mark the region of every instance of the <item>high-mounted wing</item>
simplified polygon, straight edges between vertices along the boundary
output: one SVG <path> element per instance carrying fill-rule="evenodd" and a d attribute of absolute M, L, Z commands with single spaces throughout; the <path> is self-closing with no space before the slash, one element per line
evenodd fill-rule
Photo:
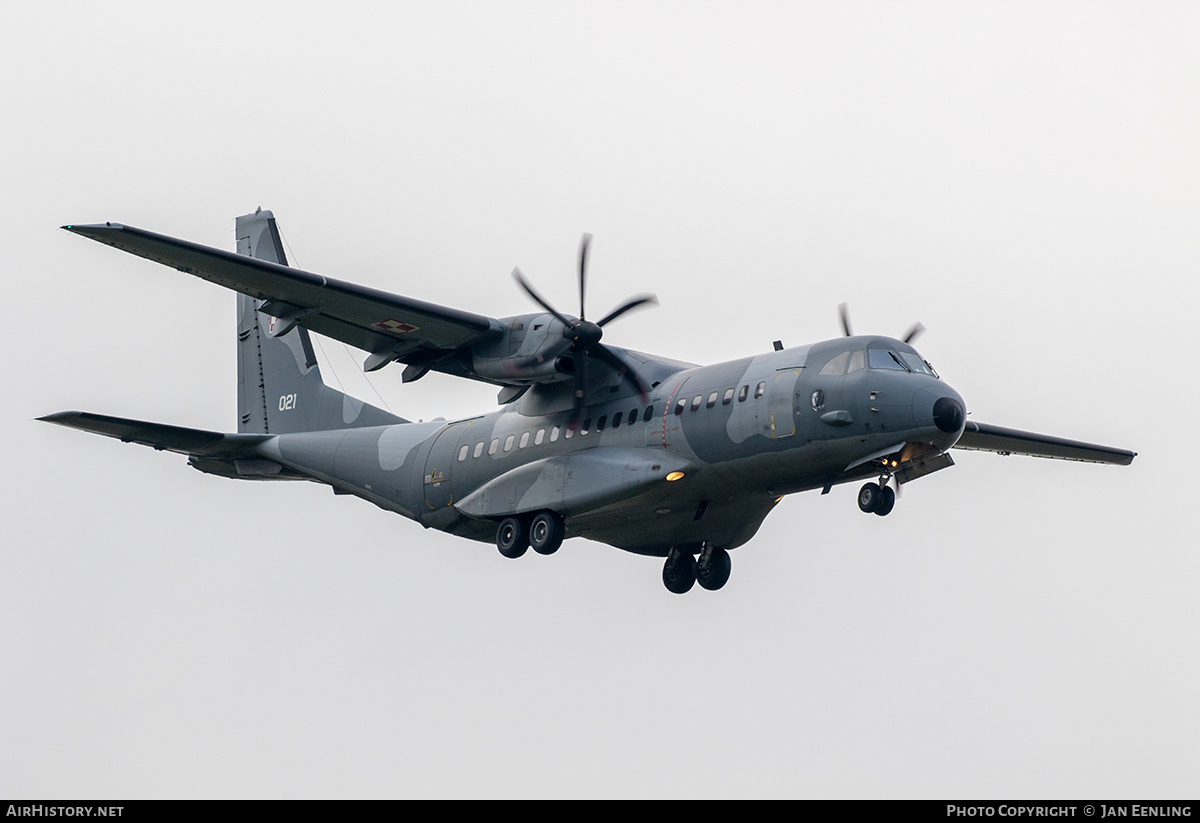
<path fill-rule="evenodd" d="M 964 431 L 954 448 L 968 450 L 988 451 L 1003 454 L 1013 454 L 1078 461 L 1119 465 L 1130 465 L 1137 453 L 1131 451 L 969 421 L 965 425 Z"/>
<path fill-rule="evenodd" d="M 115 223 L 63 226 L 70 231 L 267 302 L 262 310 L 278 318 L 284 332 L 294 323 L 372 354 L 365 366 L 369 371 L 394 360 L 473 377 L 456 363 L 438 364 L 460 350 L 500 335 L 503 327 L 498 320 L 321 276 L 293 268 Z"/>

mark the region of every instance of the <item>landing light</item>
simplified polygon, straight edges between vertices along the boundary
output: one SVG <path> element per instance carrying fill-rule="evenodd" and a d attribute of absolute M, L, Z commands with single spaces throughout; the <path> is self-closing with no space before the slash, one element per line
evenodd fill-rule
<path fill-rule="evenodd" d="M 683 471 L 674 471 L 667 474 L 665 478 L 668 482 L 673 482 L 681 479 L 685 476 Z"/>

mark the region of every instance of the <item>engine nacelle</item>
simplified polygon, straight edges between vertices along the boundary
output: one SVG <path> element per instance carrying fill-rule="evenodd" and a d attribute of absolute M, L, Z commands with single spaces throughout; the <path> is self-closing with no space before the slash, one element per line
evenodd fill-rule
<path fill-rule="evenodd" d="M 570 379 L 570 373 L 560 368 L 559 362 L 570 344 L 564 336 L 565 326 L 550 313 L 517 316 L 503 319 L 504 331 L 501 336 L 473 348 L 471 352 L 473 373 L 487 380 L 502 384 L 522 386 L 558 382 Z"/>

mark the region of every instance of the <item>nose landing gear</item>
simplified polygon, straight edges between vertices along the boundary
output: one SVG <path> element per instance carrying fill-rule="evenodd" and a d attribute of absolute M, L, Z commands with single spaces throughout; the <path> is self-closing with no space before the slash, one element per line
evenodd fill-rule
<path fill-rule="evenodd" d="M 731 559 L 727 550 L 713 547 L 706 543 L 699 557 L 697 564 L 697 581 L 705 590 L 716 591 L 723 587 L 730 577 L 731 571 Z"/>
<path fill-rule="evenodd" d="M 868 483 L 862 486 L 858 494 L 858 503 L 860 510 L 866 513 L 873 513 L 880 516 L 885 516 L 891 512 L 896 502 L 896 493 L 887 483 L 887 477 L 882 477 L 879 483 Z"/>
<path fill-rule="evenodd" d="M 665 587 L 674 594 L 684 594 L 692 588 L 696 581 L 696 561 L 690 550 L 686 547 L 682 548 L 672 548 L 668 553 L 663 570 L 662 577 Z"/>
<path fill-rule="evenodd" d="M 697 581 L 705 590 L 716 591 L 723 587 L 729 579 L 731 571 L 731 561 L 728 551 L 706 543 L 700 546 L 698 558 L 693 556 L 696 546 L 685 546 L 673 548 L 668 553 L 663 570 L 663 582 L 668 591 L 677 594 L 683 594 L 689 591 Z"/>

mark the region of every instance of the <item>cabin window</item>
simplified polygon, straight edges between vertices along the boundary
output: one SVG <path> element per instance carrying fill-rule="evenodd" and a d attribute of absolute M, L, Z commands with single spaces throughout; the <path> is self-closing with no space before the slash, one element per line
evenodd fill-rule
<path fill-rule="evenodd" d="M 710 409 L 715 407 L 719 394 L 717 391 L 713 391 L 709 396 L 706 403 L 706 408 Z"/>
<path fill-rule="evenodd" d="M 573 437 L 575 432 L 575 428 L 570 425 L 566 428 L 565 435 L 565 439 L 569 439 Z"/>
<path fill-rule="evenodd" d="M 614 429 L 619 427 L 622 419 L 623 413 L 618 411 L 613 417 L 612 426 Z"/>
<path fill-rule="evenodd" d="M 607 415 L 602 415 L 597 422 L 597 431 L 603 431 L 606 425 L 607 419 Z"/>
<path fill-rule="evenodd" d="M 543 443 L 545 436 L 545 428 L 538 430 L 535 436 L 534 441 L 534 446 L 540 445 Z"/>
<path fill-rule="evenodd" d="M 722 405 L 728 405 L 731 403 L 734 393 L 734 389 L 731 387 L 726 390 L 722 398 Z"/>
<path fill-rule="evenodd" d="M 674 413 L 677 416 L 682 414 L 686 408 L 687 402 L 686 398 L 680 398 L 677 402 Z"/>
<path fill-rule="evenodd" d="M 591 418 L 585 418 L 580 431 L 580 435 L 587 435 L 591 427 Z"/>
<path fill-rule="evenodd" d="M 515 435 L 511 434 L 506 437 L 504 443 L 503 450 L 506 454 L 511 451 L 513 447 L 515 439 Z"/>
<path fill-rule="evenodd" d="M 694 413 L 694 411 L 698 410 L 703 400 L 703 396 L 698 394 L 699 395 L 694 396 L 691 403 L 691 409 Z"/>
<path fill-rule="evenodd" d="M 552 426 L 550 433 L 550 442 L 556 442 L 559 436 L 560 430 L 559 426 Z"/>
<path fill-rule="evenodd" d="M 764 394 L 766 389 L 766 381 L 762 381 L 757 384 L 754 393 L 754 398 L 757 399 L 762 398 Z"/>
<path fill-rule="evenodd" d="M 527 447 L 530 439 L 530 432 L 527 431 L 522 433 L 518 446 L 519 448 L 523 448 Z"/>
<path fill-rule="evenodd" d="M 499 438 L 493 438 L 489 446 L 488 451 L 489 456 L 493 456 L 497 453 L 499 445 Z"/>
<path fill-rule="evenodd" d="M 654 411 L 654 407 L 651 405 L 646 408 L 644 414 L 643 419 L 644 423 L 650 421 L 653 416 Z"/>
<path fill-rule="evenodd" d="M 473 458 L 479 458 L 483 451 L 485 445 L 485 441 L 480 441 L 474 445 L 476 446 L 473 451 Z"/>
<path fill-rule="evenodd" d="M 459 449 L 458 460 L 460 462 L 465 460 L 467 456 L 469 448 L 469 445 L 465 444 Z"/>
<path fill-rule="evenodd" d="M 741 386 L 738 396 L 738 401 L 743 402 L 747 399 L 749 392 L 749 385 L 748 384 Z"/>

